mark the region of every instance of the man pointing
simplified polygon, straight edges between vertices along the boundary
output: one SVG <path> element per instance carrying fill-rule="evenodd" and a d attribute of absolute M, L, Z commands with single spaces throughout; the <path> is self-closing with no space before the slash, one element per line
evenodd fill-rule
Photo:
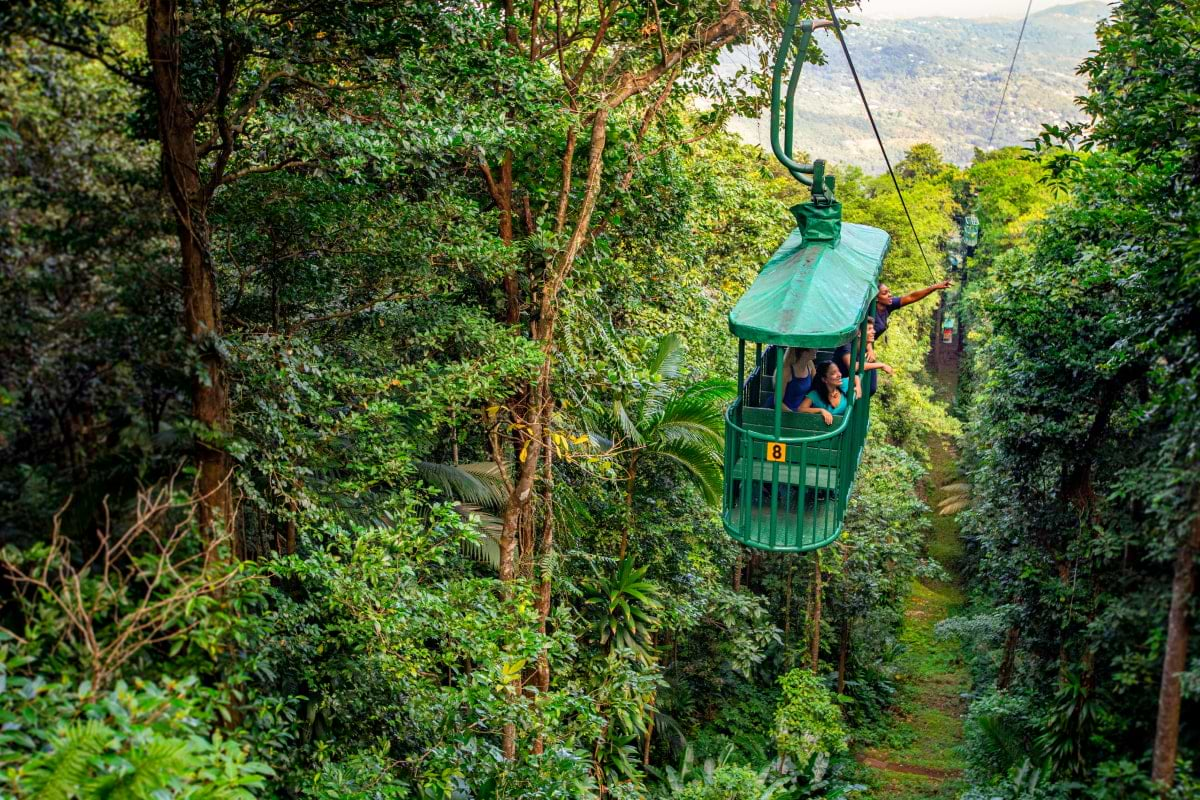
<path fill-rule="evenodd" d="M 944 290 L 952 286 L 951 281 L 947 280 L 919 290 L 914 291 L 901 297 L 895 297 L 887 285 L 880 285 L 877 296 L 874 322 L 875 334 L 877 338 L 882 336 L 887 330 L 890 313 L 896 310 L 921 300 L 936 291 Z"/>

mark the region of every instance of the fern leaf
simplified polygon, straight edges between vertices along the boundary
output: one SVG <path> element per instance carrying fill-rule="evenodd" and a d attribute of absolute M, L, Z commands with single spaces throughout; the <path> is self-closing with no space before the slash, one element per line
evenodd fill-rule
<path fill-rule="evenodd" d="M 52 745 L 51 751 L 36 757 L 30 762 L 28 785 L 33 790 L 31 796 L 34 800 L 71 800 L 89 780 L 91 760 L 101 754 L 113 734 L 111 730 L 98 721 L 92 720 L 82 723 L 75 723 L 69 726 Z"/>

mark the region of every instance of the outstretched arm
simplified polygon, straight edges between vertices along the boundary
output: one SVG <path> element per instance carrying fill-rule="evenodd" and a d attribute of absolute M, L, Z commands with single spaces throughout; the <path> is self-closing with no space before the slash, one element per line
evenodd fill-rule
<path fill-rule="evenodd" d="M 906 306 L 923 299 L 935 291 L 943 290 L 949 288 L 952 284 L 950 280 L 945 280 L 941 282 L 912 292 L 901 297 L 900 302 L 900 306 Z"/>

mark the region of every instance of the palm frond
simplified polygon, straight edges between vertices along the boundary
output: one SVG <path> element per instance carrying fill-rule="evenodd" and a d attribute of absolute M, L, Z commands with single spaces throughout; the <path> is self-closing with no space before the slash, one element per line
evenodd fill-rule
<path fill-rule="evenodd" d="M 96 719 L 72 724 L 54 741 L 52 750 L 34 757 L 27 766 L 29 785 L 35 797 L 47 800 L 70 800 L 89 778 L 91 761 L 103 752 L 107 743 L 112 738 L 113 732 Z"/>
<path fill-rule="evenodd" d="M 951 516 L 962 511 L 970 506 L 970 502 L 968 498 L 952 497 L 942 501 L 939 505 L 938 510 L 938 514 L 946 516 Z"/>
<path fill-rule="evenodd" d="M 481 507 L 494 509 L 502 506 L 508 500 L 502 477 L 494 464 L 483 462 L 456 465 L 439 462 L 417 461 L 415 467 L 420 478 L 450 498 Z"/>
<path fill-rule="evenodd" d="M 643 445 L 643 437 L 635 418 L 630 415 L 626 406 L 621 400 L 613 400 L 612 409 L 612 420 L 617 433 L 622 437 L 628 440 L 632 445 L 639 446 Z"/>
<path fill-rule="evenodd" d="M 969 507 L 971 503 L 971 484 L 967 482 L 957 482 L 940 487 L 945 496 L 938 504 L 938 513 L 947 516 L 955 514 Z"/>
<path fill-rule="evenodd" d="M 595 432 L 590 431 L 586 433 L 588 440 L 588 445 L 592 450 L 602 452 L 610 450 L 614 447 L 614 441 L 610 438 Z"/>
<path fill-rule="evenodd" d="M 560 546 L 580 539 L 588 528 L 594 524 L 594 520 L 587 505 L 575 485 L 562 481 L 556 481 L 553 497 L 554 519 L 557 531 L 556 538 L 560 539 Z"/>
<path fill-rule="evenodd" d="M 169 796 L 167 785 L 172 776 L 185 773 L 189 764 L 188 743 L 180 739 L 152 739 L 143 745 L 135 748 L 126 757 L 124 770 L 101 775 L 86 786 L 79 796 L 102 798 L 152 798 Z"/>
<path fill-rule="evenodd" d="M 488 564 L 494 569 L 498 570 L 500 565 L 500 548 L 499 544 L 503 523 L 501 518 L 474 505 L 463 503 L 456 503 L 455 508 L 460 515 L 474 523 L 480 535 L 476 540 L 463 542 L 462 549 L 467 556 L 478 562 Z"/>
<path fill-rule="evenodd" d="M 680 442 L 663 442 L 661 447 L 656 449 L 656 455 L 672 460 L 684 468 L 702 493 L 707 502 L 715 503 L 721 498 L 723 489 L 723 474 L 721 457 L 713 448 L 701 446 L 694 443 Z"/>
<path fill-rule="evenodd" d="M 736 381 L 723 378 L 711 378 L 681 387 L 680 396 L 695 400 L 697 402 L 708 402 L 716 404 L 722 408 L 734 399 L 737 393 L 737 386 Z"/>
<path fill-rule="evenodd" d="M 723 448 L 723 433 L 703 424 L 681 421 L 658 426 L 654 432 L 650 447 L 653 452 L 660 444 L 691 443 L 719 450 Z"/>
<path fill-rule="evenodd" d="M 724 426 L 724 415 L 721 408 L 710 403 L 700 402 L 693 399 L 681 398 L 672 401 L 665 406 L 660 414 L 652 421 L 655 427 L 677 424 L 703 427 L 723 438 Z"/>
<path fill-rule="evenodd" d="M 732 381 L 717 381 L 707 381 L 687 387 L 669 400 L 657 415 L 644 426 L 648 438 L 659 438 L 666 440 L 690 438 L 709 441 L 718 447 L 723 446 L 724 434 L 724 405 L 733 398 L 736 390 Z"/>
<path fill-rule="evenodd" d="M 646 365 L 647 371 L 669 381 L 679 377 L 683 366 L 685 353 L 682 340 L 678 334 L 671 333 L 663 336 L 659 339 L 657 348 Z"/>
<path fill-rule="evenodd" d="M 655 353 L 646 363 L 646 370 L 655 377 L 647 384 L 640 385 L 641 391 L 634 404 L 637 410 L 637 417 L 643 419 L 654 417 L 678 390 L 675 383 L 682 374 L 685 352 L 681 338 L 676 334 L 668 334 L 660 338 Z"/>

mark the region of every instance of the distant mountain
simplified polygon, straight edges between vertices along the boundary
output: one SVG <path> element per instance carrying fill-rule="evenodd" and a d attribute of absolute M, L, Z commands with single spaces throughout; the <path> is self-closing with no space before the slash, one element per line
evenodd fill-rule
<path fill-rule="evenodd" d="M 985 147 L 1009 67 L 1021 21 L 938 18 L 897 19 L 860 19 L 845 35 L 892 160 L 899 160 L 907 148 L 918 142 L 934 143 L 947 159 L 960 164 L 968 163 L 975 147 Z M 993 146 L 1023 144 L 1039 132 L 1042 125 L 1081 118 L 1073 99 L 1085 90 L 1084 80 L 1075 73 L 1079 63 L 1095 48 L 1095 24 L 1109 14 L 1109 4 L 1095 0 L 1050 8 L 1030 16 Z M 829 64 L 804 67 L 797 95 L 796 148 L 834 162 L 856 164 L 871 172 L 883 171 L 883 162 L 840 49 L 831 33 L 818 33 Z M 736 118 L 728 126 L 747 140 L 769 148 L 768 116 L 758 120 Z M 759 67 L 759 50 L 748 45 L 725 55 L 719 70 L 731 78 L 742 66 Z"/>

